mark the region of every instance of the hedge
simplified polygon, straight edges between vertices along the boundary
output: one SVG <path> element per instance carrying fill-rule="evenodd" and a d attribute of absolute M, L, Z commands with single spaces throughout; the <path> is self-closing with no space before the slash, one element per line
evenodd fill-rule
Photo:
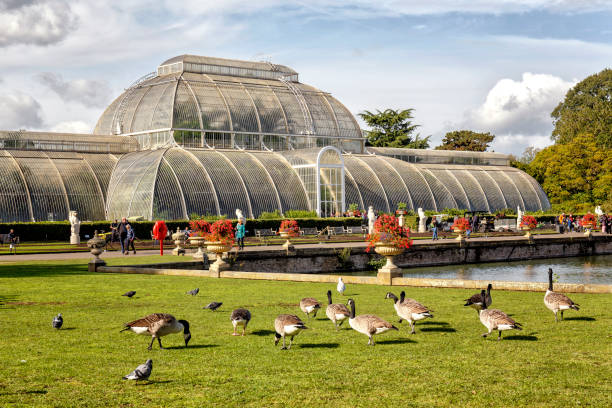
<path fill-rule="evenodd" d="M 0 233 L 7 234 L 10 229 L 14 229 L 16 235 L 20 237 L 20 241 L 69 241 L 70 235 L 70 223 L 66 221 L 59 221 L 55 222 L 34 222 L 0 223 Z M 361 218 L 351 217 L 344 218 L 311 218 L 297 219 L 299 227 L 323 229 L 327 226 L 358 226 L 362 224 Z M 278 230 L 282 219 L 261 220 L 257 219 L 247 219 L 246 226 L 247 236 L 255 236 L 255 229 L 265 229 L 270 228 Z M 110 221 L 81 222 L 80 235 L 82 240 L 86 240 L 86 236 L 92 237 L 95 230 L 106 232 L 110 231 Z M 134 221 L 130 223 L 135 232 L 138 239 L 146 240 L 151 238 L 150 234 L 156 221 Z M 189 221 L 185 220 L 165 221 L 169 231 L 176 231 L 177 227 L 183 230 L 188 227 Z"/>

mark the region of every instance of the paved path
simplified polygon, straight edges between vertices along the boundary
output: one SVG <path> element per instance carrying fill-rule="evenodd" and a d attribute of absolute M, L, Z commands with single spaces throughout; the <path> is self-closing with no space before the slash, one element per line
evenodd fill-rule
<path fill-rule="evenodd" d="M 77 259 L 89 259 L 92 255 L 88 252 L 74 252 L 70 253 L 27 254 L 7 255 L 0 255 L 0 263 L 5 262 L 36 261 L 70 260 Z M 323 241 L 323 243 L 301 244 L 294 245 L 298 248 L 344 248 L 348 247 L 352 248 L 365 247 L 366 243 L 362 241 L 350 242 L 329 242 Z M 521 237 L 517 236 L 503 236 L 501 237 L 488 237 L 470 238 L 467 242 L 492 241 L 505 241 L 514 240 Z M 424 245 L 429 245 L 433 243 L 448 243 L 455 242 L 454 238 L 436 240 L 426 239 L 413 240 L 413 245 L 417 246 Z M 281 250 L 282 245 L 268 245 L 266 246 L 246 246 L 244 251 L 248 252 L 252 251 Z M 575 232 L 567 234 L 547 234 L 542 236 L 542 238 L 553 238 L 562 239 L 570 237 L 583 237 L 584 233 Z M 102 253 L 101 258 L 114 258 L 124 256 L 118 250 Z M 154 250 L 142 250 L 137 252 L 136 256 L 147 256 L 159 254 L 159 249 Z M 165 254 L 171 254 L 172 248 L 166 248 Z M 534 234 L 534 238 L 537 242 L 540 236 Z M 599 232 L 592 235 L 604 235 Z M 189 257 L 189 249 L 187 255 Z M 131 254 L 127 256 L 135 256 Z"/>

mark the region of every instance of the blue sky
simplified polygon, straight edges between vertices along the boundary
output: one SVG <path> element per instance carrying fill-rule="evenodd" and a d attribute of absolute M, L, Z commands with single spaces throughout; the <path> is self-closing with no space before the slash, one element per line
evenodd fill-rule
<path fill-rule="evenodd" d="M 300 73 L 301 81 L 333 94 L 355 114 L 364 110 L 413 108 L 422 135 L 431 135 L 434 147 L 448 130 L 463 129 L 491 132 L 497 136 L 493 149 L 502 152 L 519 154 L 529 145 L 540 147 L 550 144 L 551 112 L 572 85 L 587 76 L 612 66 L 612 1 L 562 0 L 454 0 L 376 1 L 345 0 L 277 1 L 206 1 L 136 0 L 130 1 L 0 0 L 0 128 L 90 132 L 104 109 L 129 84 L 172 56 L 188 53 L 251 60 L 266 60 L 290 66 Z"/>

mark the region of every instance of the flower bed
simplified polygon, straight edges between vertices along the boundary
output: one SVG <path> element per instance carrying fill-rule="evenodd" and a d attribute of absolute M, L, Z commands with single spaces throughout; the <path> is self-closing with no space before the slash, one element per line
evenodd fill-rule
<path fill-rule="evenodd" d="M 580 225 L 585 228 L 590 228 L 595 229 L 597 226 L 597 220 L 594 214 L 590 213 L 586 213 L 582 218 L 580 222 Z"/>
<path fill-rule="evenodd" d="M 279 230 L 279 233 L 284 233 L 288 234 L 289 237 L 295 237 L 299 236 L 299 228 L 298 224 L 296 220 L 283 220 L 281 223 Z"/>
<path fill-rule="evenodd" d="M 235 239 L 234 234 L 234 230 L 232 222 L 233 221 L 225 219 L 227 220 L 219 220 L 213 223 L 210 227 L 210 231 L 204 235 L 206 241 L 211 242 L 218 242 L 224 245 L 233 244 Z"/>
<path fill-rule="evenodd" d="M 523 215 L 520 223 L 519 226 L 522 229 L 527 229 L 532 230 L 536 228 L 538 223 L 534 216 L 528 215 Z"/>
<path fill-rule="evenodd" d="M 472 229 L 471 228 L 469 221 L 465 218 L 457 218 L 454 222 L 451 228 L 453 231 L 458 232 L 464 232 Z"/>
<path fill-rule="evenodd" d="M 404 249 L 408 249 L 412 245 L 412 241 L 410 238 L 410 229 L 407 227 L 400 227 L 398 218 L 392 215 L 384 214 L 379 216 L 374 225 L 374 229 L 373 233 L 367 236 L 368 247 L 366 248 L 366 252 L 368 252 L 375 247 L 377 243 L 382 243 Z"/>
<path fill-rule="evenodd" d="M 193 220 L 189 222 L 189 226 L 191 230 L 192 231 L 190 235 L 196 237 L 204 237 L 208 234 L 210 233 L 211 226 L 207 221 L 203 220 Z"/>

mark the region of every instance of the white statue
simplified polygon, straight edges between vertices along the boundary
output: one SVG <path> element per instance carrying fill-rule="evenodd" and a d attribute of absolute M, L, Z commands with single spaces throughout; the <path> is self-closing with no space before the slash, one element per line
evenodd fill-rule
<path fill-rule="evenodd" d="M 368 209 L 368 233 L 371 234 L 373 233 L 374 227 L 377 217 L 374 211 L 373 206 L 369 206 Z"/>
<path fill-rule="evenodd" d="M 599 217 L 604 214 L 604 213 L 601 208 L 601 206 L 597 206 L 594 211 L 597 216 Z"/>
<path fill-rule="evenodd" d="M 242 211 L 240 209 L 236 209 L 235 213 L 236 215 L 237 220 L 242 220 L 244 224 L 246 221 L 245 216 L 244 216 Z"/>
<path fill-rule="evenodd" d="M 70 244 L 79 244 L 80 242 L 80 225 L 81 223 L 77 215 L 78 215 L 77 211 L 70 211 L 69 214 L 69 220 L 71 225 L 71 229 Z"/>
<path fill-rule="evenodd" d="M 523 213 L 520 208 L 520 206 L 517 206 L 517 217 L 516 226 L 518 230 L 520 224 L 522 221 Z"/>
<path fill-rule="evenodd" d="M 421 233 L 427 232 L 426 231 L 426 222 L 427 218 L 422 208 L 418 208 L 417 213 L 418 211 L 419 221 L 418 232 Z"/>

